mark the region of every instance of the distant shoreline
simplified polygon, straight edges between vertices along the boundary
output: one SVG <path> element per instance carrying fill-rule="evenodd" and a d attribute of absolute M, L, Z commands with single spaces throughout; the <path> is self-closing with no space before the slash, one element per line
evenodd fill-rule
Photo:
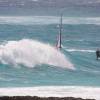
<path fill-rule="evenodd" d="M 13 96 L 11 97 L 7 96 L 2 96 L 1 98 L 0 96 L 0 100 L 97 100 L 95 99 L 84 99 L 80 98 L 68 97 L 62 97 L 64 98 L 56 97 L 44 97 L 30 96 Z"/>

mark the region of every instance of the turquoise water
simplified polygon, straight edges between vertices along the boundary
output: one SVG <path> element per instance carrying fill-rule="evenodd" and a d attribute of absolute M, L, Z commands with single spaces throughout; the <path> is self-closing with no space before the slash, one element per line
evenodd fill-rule
<path fill-rule="evenodd" d="M 6 47 L 6 45 L 10 43 L 11 41 L 15 41 L 17 42 L 21 40 L 26 39 L 34 41 L 40 41 L 40 43 L 46 44 L 50 44 L 51 46 L 55 46 L 59 29 L 58 29 L 57 25 L 59 24 L 59 17 L 55 16 L 51 17 L 45 16 L 45 19 L 42 15 L 42 18 L 38 16 L 38 21 L 36 21 L 30 18 L 24 18 L 24 21 L 19 19 L 14 20 L 16 19 L 10 18 L 0 18 L 0 48 L 5 47 L 2 51 L 2 53 L 0 49 L 0 87 L 21 87 L 42 86 L 63 86 L 61 85 L 68 86 L 100 86 L 100 60 L 97 61 L 96 58 L 95 54 L 95 50 L 100 47 L 100 27 L 99 23 L 100 18 L 88 19 L 73 18 L 67 17 L 69 18 L 65 17 L 63 18 L 63 22 L 62 43 L 62 48 L 60 52 L 62 52 L 73 66 L 74 66 L 76 70 L 72 70 L 65 68 L 59 67 L 52 65 L 43 63 L 38 65 L 37 63 L 34 67 L 27 67 L 23 64 L 17 64 L 16 66 L 12 63 L 14 62 L 17 56 L 13 56 L 16 57 L 12 59 L 9 58 L 12 56 L 11 52 L 12 52 L 10 48 L 14 48 L 13 47 L 11 43 L 10 46 Z M 4 49 L 7 54 L 7 55 L 2 56 L 3 51 Z M 24 52 L 28 53 L 29 51 L 25 48 Z M 29 59 L 33 61 L 36 55 L 33 55 L 33 60 L 29 58 Z M 22 46 L 24 45 L 19 45 L 17 51 Z M 44 52 L 50 53 L 50 51 L 46 51 Z M 32 49 L 33 51 L 34 53 L 34 49 Z M 41 54 L 39 55 L 41 58 Z M 26 46 L 28 46 L 27 43 Z M 47 58 L 42 58 L 45 59 Z M 22 58 L 21 61 L 23 60 Z"/>

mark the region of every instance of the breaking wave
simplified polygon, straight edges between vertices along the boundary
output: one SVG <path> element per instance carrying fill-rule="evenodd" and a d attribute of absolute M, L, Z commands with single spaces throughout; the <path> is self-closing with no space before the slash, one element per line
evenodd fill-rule
<path fill-rule="evenodd" d="M 1 44 L 0 47 L 0 62 L 4 64 L 10 64 L 16 66 L 20 64 L 28 67 L 34 67 L 36 65 L 46 64 L 50 65 L 57 66 L 64 68 L 74 69 L 73 64 L 71 64 L 65 56 L 64 54 L 63 54 L 58 50 L 48 44 L 45 44 L 37 41 L 26 39 L 21 39 L 23 40 L 15 41 L 9 41 L 5 44 Z"/>
<path fill-rule="evenodd" d="M 38 87 L 31 87 L 15 88 L 1 88 L 0 91 L 0 96 L 28 96 L 26 95 L 32 96 L 47 97 L 72 97 L 81 98 L 88 99 L 86 98 L 100 100 L 100 89 L 99 87 L 95 87 L 81 86 L 40 86 Z"/>
<path fill-rule="evenodd" d="M 44 24 L 59 24 L 59 17 L 55 16 L 16 16 L 18 17 L 14 16 L 0 16 L 0 24 L 11 24 L 26 25 L 36 25 L 41 24 L 39 25 Z M 86 18 L 82 17 L 63 17 L 63 24 L 73 24 L 71 25 L 76 24 L 91 24 L 100 25 L 100 17 L 84 17 Z"/>

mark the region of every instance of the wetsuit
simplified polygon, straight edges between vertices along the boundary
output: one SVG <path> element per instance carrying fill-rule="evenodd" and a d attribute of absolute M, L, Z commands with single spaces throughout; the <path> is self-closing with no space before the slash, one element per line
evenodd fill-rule
<path fill-rule="evenodd" d="M 97 61 L 100 56 L 100 51 L 98 50 L 96 51 Z"/>

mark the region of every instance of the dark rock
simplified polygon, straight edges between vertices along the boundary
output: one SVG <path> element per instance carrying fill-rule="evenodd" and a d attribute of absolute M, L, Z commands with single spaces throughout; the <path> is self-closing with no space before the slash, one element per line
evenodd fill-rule
<path fill-rule="evenodd" d="M 94 99 L 84 99 L 80 98 L 68 97 L 58 98 L 60 97 L 47 97 L 49 98 L 44 97 L 40 97 L 34 96 L 35 97 L 29 96 L 15 96 L 11 97 L 5 96 L 4 97 L 0 97 L 0 100 L 96 100 Z"/>

